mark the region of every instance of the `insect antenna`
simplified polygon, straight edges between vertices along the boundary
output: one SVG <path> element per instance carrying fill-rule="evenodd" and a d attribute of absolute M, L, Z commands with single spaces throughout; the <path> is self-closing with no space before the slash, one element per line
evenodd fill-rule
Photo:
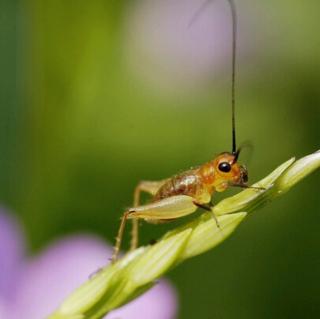
<path fill-rule="evenodd" d="M 231 101 L 232 123 L 232 153 L 237 160 L 241 149 L 237 150 L 236 139 L 236 133 L 235 110 L 235 98 L 236 94 L 235 90 L 236 74 L 236 62 L 237 40 L 237 25 L 238 23 L 236 6 L 234 0 L 226 0 L 230 6 L 232 21 L 232 65 L 231 88 Z M 198 18 L 201 14 L 213 0 L 208 0 L 203 3 L 195 13 L 189 23 L 188 27 L 192 26 L 193 24 Z"/>
<path fill-rule="evenodd" d="M 231 97 L 232 113 L 232 154 L 237 155 L 235 154 L 239 155 L 239 152 L 237 151 L 236 142 L 236 133 L 235 112 L 235 91 L 236 69 L 236 61 L 237 39 L 237 13 L 235 4 L 233 0 L 228 0 L 228 2 L 230 6 L 232 17 L 232 80 L 231 91 L 232 99 Z"/>

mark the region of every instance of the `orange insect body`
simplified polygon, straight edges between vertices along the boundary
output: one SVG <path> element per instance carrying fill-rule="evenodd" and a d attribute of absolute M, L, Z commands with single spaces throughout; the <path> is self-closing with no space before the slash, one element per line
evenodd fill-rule
<path fill-rule="evenodd" d="M 244 184 L 247 180 L 247 169 L 236 162 L 238 155 L 225 152 L 221 154 L 216 158 L 211 161 L 200 166 L 200 167 L 183 172 L 165 181 L 153 198 L 153 201 L 156 201 L 173 196 L 180 195 L 186 195 L 195 199 L 195 201 L 202 204 L 209 203 L 212 195 L 214 191 L 221 192 L 227 189 L 230 185 L 237 184 Z"/>

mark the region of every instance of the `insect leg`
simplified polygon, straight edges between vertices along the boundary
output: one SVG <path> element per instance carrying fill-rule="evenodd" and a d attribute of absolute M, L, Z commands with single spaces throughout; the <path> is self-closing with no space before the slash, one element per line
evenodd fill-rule
<path fill-rule="evenodd" d="M 195 205 L 207 211 L 211 212 L 212 216 L 214 219 L 218 228 L 220 228 L 220 225 L 218 220 L 217 217 L 212 210 L 213 206 L 213 204 L 211 203 L 207 204 L 203 204 L 195 203 Z"/>
<path fill-rule="evenodd" d="M 153 203 L 141 206 L 131 208 L 123 214 L 123 215 L 116 240 L 116 242 L 111 260 L 113 263 L 117 259 L 120 249 L 122 241 L 124 230 L 126 223 L 127 219 L 143 219 L 149 222 L 160 222 L 166 220 L 170 220 L 174 219 L 191 214 L 197 210 L 198 206 L 194 204 L 194 200 L 192 197 L 184 195 L 179 195 L 166 198 L 161 200 Z"/>
<path fill-rule="evenodd" d="M 131 208 L 129 210 L 130 215 L 128 217 L 129 219 L 134 218 L 138 218 L 146 220 L 148 222 L 156 222 L 175 219 L 184 216 L 188 215 L 196 211 L 198 207 L 194 202 L 194 200 L 192 197 L 184 195 L 179 195 L 173 196 L 145 205 Z"/>
<path fill-rule="evenodd" d="M 136 207 L 140 205 L 140 195 L 143 191 L 152 195 L 155 195 L 161 186 L 164 184 L 165 180 L 161 181 L 141 181 L 136 187 L 134 193 L 134 201 L 133 206 Z M 139 220 L 137 219 L 132 219 L 132 226 L 131 237 L 130 250 L 135 250 L 138 246 L 138 236 Z"/>
<path fill-rule="evenodd" d="M 121 245 L 126 222 L 130 213 L 129 211 L 128 211 L 124 213 L 121 219 L 121 221 L 120 225 L 116 239 L 116 242 L 114 247 L 113 252 L 111 259 L 111 262 L 115 262 L 117 259 L 120 249 Z"/>
<path fill-rule="evenodd" d="M 251 189 L 262 190 L 266 190 L 266 188 L 260 187 L 251 186 L 244 184 L 239 184 L 231 183 L 230 186 L 233 187 L 238 187 L 246 189 Z"/>

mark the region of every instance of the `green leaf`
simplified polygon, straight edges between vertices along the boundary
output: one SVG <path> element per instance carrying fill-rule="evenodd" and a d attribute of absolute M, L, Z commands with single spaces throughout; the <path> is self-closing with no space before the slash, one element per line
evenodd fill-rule
<path fill-rule="evenodd" d="M 277 182 L 276 188 L 279 194 L 283 193 L 287 191 L 307 176 L 320 167 L 320 150 L 312 154 L 304 157 L 295 162 L 289 169 L 284 172 Z"/>

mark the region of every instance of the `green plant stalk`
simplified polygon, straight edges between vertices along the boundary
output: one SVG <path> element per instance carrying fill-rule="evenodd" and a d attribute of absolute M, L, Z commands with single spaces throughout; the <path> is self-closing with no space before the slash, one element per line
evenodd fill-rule
<path fill-rule="evenodd" d="M 282 164 L 269 175 L 254 185 L 265 190 L 247 189 L 236 195 L 223 200 L 214 207 L 212 211 L 203 214 L 191 222 L 167 233 L 158 243 L 152 246 L 141 247 L 134 251 L 126 254 L 123 258 L 111 265 L 106 266 L 71 294 L 49 318 L 54 319 L 96 319 L 101 318 L 110 311 L 121 306 L 140 295 L 153 286 L 159 278 L 175 266 L 192 257 L 201 254 L 218 245 L 231 234 L 249 213 L 261 207 L 286 192 L 305 177 L 320 167 L 320 152 L 318 151 L 297 161 L 293 158 Z M 212 213 L 217 216 L 220 225 L 219 229 L 212 217 Z"/>

